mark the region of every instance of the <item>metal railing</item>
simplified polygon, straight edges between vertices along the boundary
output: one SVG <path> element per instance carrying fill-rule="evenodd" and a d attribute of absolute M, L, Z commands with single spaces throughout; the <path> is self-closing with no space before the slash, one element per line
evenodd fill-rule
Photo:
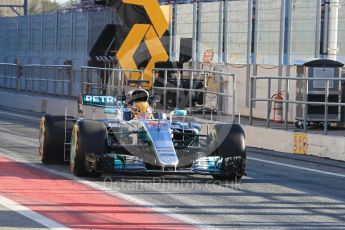
<path fill-rule="evenodd" d="M 152 76 L 152 94 L 158 94 L 163 96 L 162 106 L 164 111 L 167 111 L 168 105 L 167 100 L 169 93 L 175 102 L 175 107 L 188 110 L 189 114 L 193 114 L 199 110 L 193 101 L 193 98 L 201 96 L 202 100 L 200 104 L 203 117 L 205 119 L 207 110 L 210 110 L 212 120 L 213 111 L 215 113 L 217 120 L 221 120 L 222 113 L 224 115 L 230 114 L 233 122 L 235 120 L 236 108 L 236 78 L 235 74 L 222 72 L 196 69 L 176 69 L 154 68 Z M 210 108 L 207 107 L 208 99 L 214 103 L 215 105 Z M 210 79 L 214 80 L 213 87 L 211 86 Z M 187 85 L 182 83 L 186 79 Z"/>
<path fill-rule="evenodd" d="M 36 93 L 57 96 L 66 96 L 70 97 L 72 94 L 72 65 L 25 65 L 23 71 L 23 77 L 20 79 L 22 84 L 21 90 L 32 93 Z"/>
<path fill-rule="evenodd" d="M 339 98 L 338 102 L 329 102 L 330 90 L 330 82 L 338 82 L 340 83 L 345 82 L 345 79 L 339 78 L 308 78 L 290 77 L 276 76 L 274 77 L 251 77 L 250 105 L 249 124 L 253 125 L 254 114 L 253 116 L 254 104 L 256 102 L 267 102 L 266 123 L 266 127 L 270 127 L 270 123 L 271 121 L 270 117 L 271 113 L 272 103 L 277 102 L 284 103 L 285 107 L 283 111 L 284 123 L 284 129 L 287 130 L 288 128 L 288 119 L 289 107 L 291 104 L 296 105 L 302 105 L 303 111 L 303 116 L 302 120 L 303 131 L 307 131 L 307 125 L 308 121 L 307 116 L 307 106 L 312 105 L 324 106 L 324 110 L 323 119 L 319 121 L 323 123 L 323 132 L 325 136 L 328 132 L 329 112 L 329 107 L 334 106 L 339 106 L 339 114 L 341 111 L 341 107 L 345 107 L 345 103 L 342 102 L 340 92 L 341 94 L 340 85 L 338 90 Z M 324 94 L 324 101 L 309 101 L 307 99 L 310 82 L 314 81 L 322 81 L 325 83 L 322 91 Z M 280 80 L 285 81 L 285 91 L 284 93 L 285 97 L 283 100 L 279 100 L 272 98 L 272 80 Z M 291 81 L 299 81 L 303 82 L 302 100 L 290 100 L 291 90 Z M 256 87 L 259 80 L 267 80 L 267 98 L 258 98 L 254 97 L 254 91 Z"/>
<path fill-rule="evenodd" d="M 104 68 L 92 67 L 82 66 L 81 69 L 81 92 L 85 94 L 85 93 L 92 94 L 97 94 L 101 95 L 106 93 L 112 95 L 121 94 L 125 85 L 127 80 L 143 80 L 143 70 L 130 70 L 122 69 Z"/>
<path fill-rule="evenodd" d="M 9 89 L 13 89 L 17 90 L 18 88 L 17 76 L 18 74 L 18 65 L 16 64 L 4 63 L 0 63 L 0 88 Z"/>
<path fill-rule="evenodd" d="M 81 67 L 81 71 L 73 70 L 72 65 L 20 65 L 16 64 L 0 63 L 0 88 L 10 89 L 32 94 L 73 97 L 80 94 L 111 95 L 115 95 L 122 94 L 128 85 L 128 80 L 143 80 L 144 75 L 142 70 L 131 70 L 107 68 L 90 67 L 86 66 Z M 217 71 L 194 69 L 154 69 L 152 77 L 152 93 L 158 93 L 162 95 L 163 101 L 163 110 L 167 112 L 168 106 L 167 95 L 174 95 L 176 105 L 173 106 L 189 110 L 189 114 L 202 114 L 203 118 L 208 118 L 219 121 L 223 118 L 228 120 L 229 115 L 234 122 L 236 111 L 236 79 L 235 74 Z M 163 72 L 164 78 L 156 78 L 158 72 Z M 175 85 L 170 78 L 172 75 L 175 80 Z M 80 72 L 80 78 L 76 75 Z"/>
<path fill-rule="evenodd" d="M 24 65 L 5 63 L 0 63 L 0 88 L 9 89 L 13 89 L 19 91 L 23 91 L 29 93 L 48 95 L 57 96 L 65 96 L 70 97 L 72 94 L 72 65 Z"/>

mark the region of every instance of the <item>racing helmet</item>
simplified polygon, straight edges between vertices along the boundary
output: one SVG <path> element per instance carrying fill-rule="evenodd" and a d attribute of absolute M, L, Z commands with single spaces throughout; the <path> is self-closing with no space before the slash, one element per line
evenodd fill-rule
<path fill-rule="evenodd" d="M 133 89 L 129 91 L 127 95 L 127 100 L 128 104 L 134 105 L 133 104 L 133 103 L 142 102 L 147 102 L 149 98 L 149 94 L 146 90 L 142 89 Z"/>

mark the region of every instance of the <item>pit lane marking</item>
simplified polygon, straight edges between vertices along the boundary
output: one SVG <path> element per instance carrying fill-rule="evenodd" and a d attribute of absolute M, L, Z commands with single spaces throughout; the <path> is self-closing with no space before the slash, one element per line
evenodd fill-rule
<path fill-rule="evenodd" d="M 15 212 L 32 220 L 37 223 L 42 225 L 50 229 L 55 230 L 67 230 L 71 229 L 63 225 L 38 213 L 33 211 L 28 208 L 21 205 L 5 197 L 0 195 L 0 204 L 9 209 Z"/>
<path fill-rule="evenodd" d="M 0 147 L 0 156 L 2 156 L 13 161 L 22 163 L 28 166 L 36 169 L 43 170 L 62 177 L 68 179 L 75 181 L 88 186 L 95 189 L 108 194 L 114 197 L 120 198 L 129 202 L 145 207 L 154 211 L 160 214 L 170 217 L 201 229 L 210 230 L 214 230 L 215 229 L 212 225 L 208 225 L 196 223 L 193 219 L 184 216 L 180 214 L 178 214 L 154 204 L 135 197 L 131 195 L 128 195 L 103 185 L 98 184 L 75 176 L 69 173 L 47 167 L 43 165 L 39 164 L 33 164 L 28 160 L 16 155 L 19 153 L 6 149 Z"/>
<path fill-rule="evenodd" d="M 18 115 L 20 114 L 12 113 L 8 112 L 0 111 L 0 115 L 1 114 L 9 115 L 17 117 L 24 118 L 37 121 L 38 121 L 42 120 L 38 118 L 35 118 L 32 116 Z"/>
<path fill-rule="evenodd" d="M 247 159 L 248 159 L 260 162 L 276 165 L 290 168 L 307 171 L 315 173 L 322 174 L 330 176 L 335 176 L 343 178 L 345 178 L 345 175 L 343 174 L 334 173 L 320 170 L 308 168 L 287 164 L 271 161 L 261 159 L 252 157 L 247 157 Z"/>

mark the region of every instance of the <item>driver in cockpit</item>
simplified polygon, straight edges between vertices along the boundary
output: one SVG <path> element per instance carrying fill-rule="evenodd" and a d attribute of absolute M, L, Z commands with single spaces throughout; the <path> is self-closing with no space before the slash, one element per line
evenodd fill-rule
<path fill-rule="evenodd" d="M 147 91 L 142 89 L 134 89 L 136 90 L 132 90 L 128 93 L 129 103 L 128 103 L 130 107 L 133 119 L 152 119 L 153 117 L 152 109 L 149 103 L 148 104 L 149 95 Z"/>

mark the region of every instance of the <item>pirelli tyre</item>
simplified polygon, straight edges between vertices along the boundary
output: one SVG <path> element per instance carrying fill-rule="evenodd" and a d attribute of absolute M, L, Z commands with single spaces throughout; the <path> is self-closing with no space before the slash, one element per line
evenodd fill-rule
<path fill-rule="evenodd" d="M 213 155 L 222 157 L 223 161 L 222 166 L 223 174 L 212 176 L 218 180 L 240 180 L 245 173 L 246 156 L 246 152 L 245 135 L 243 130 L 241 126 L 237 124 L 215 124 L 212 129 L 211 136 L 212 140 L 211 149 Z"/>
<path fill-rule="evenodd" d="M 65 122 L 65 116 L 58 116 L 46 115 L 41 118 L 39 136 L 39 155 L 42 163 L 47 164 L 60 164 L 64 163 L 64 154 L 65 132 L 65 124 L 66 126 L 66 140 L 69 140 L 71 131 L 74 124 L 73 119 L 67 120 Z"/>
<path fill-rule="evenodd" d="M 98 156 L 106 152 L 106 128 L 104 124 L 100 122 L 96 121 L 88 120 L 81 120 L 75 124 L 73 128 L 71 140 L 70 157 L 70 168 L 73 174 L 80 177 L 87 176 L 100 176 L 101 172 L 98 168 L 99 165 L 97 157 Z"/>

